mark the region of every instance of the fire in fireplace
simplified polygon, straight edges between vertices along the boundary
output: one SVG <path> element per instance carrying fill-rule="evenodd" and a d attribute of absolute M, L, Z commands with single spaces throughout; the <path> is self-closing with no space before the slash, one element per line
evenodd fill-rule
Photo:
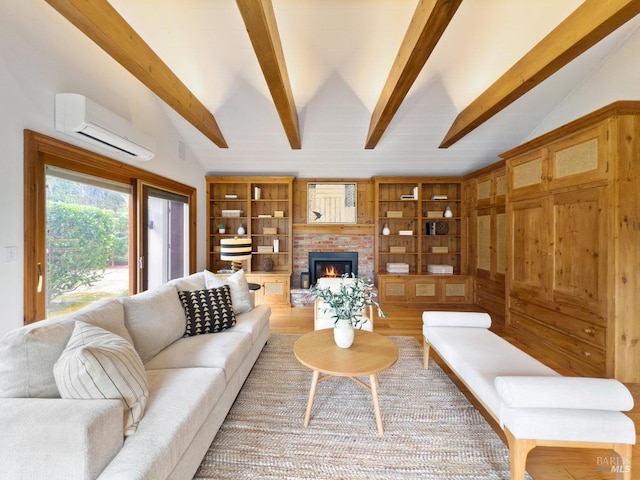
<path fill-rule="evenodd" d="M 358 252 L 309 252 L 308 260 L 309 264 L 310 282 L 312 285 L 316 283 L 317 279 L 323 277 L 338 277 L 347 274 L 353 274 L 357 276 L 358 272 Z"/>

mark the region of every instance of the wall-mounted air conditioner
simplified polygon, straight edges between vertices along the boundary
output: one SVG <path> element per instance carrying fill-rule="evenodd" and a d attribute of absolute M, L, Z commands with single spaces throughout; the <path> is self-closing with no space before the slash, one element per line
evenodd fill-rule
<path fill-rule="evenodd" d="M 138 160 L 145 161 L 154 157 L 156 145 L 154 138 L 137 128 L 128 121 L 85 97 L 79 94 L 61 93 L 56 95 L 55 102 L 55 129 L 59 131 Z"/>

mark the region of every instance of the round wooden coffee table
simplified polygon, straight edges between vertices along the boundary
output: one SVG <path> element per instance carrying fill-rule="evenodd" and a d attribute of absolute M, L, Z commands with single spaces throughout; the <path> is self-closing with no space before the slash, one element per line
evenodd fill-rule
<path fill-rule="evenodd" d="M 333 329 L 324 329 L 311 332 L 298 339 L 294 346 L 294 353 L 299 362 L 313 371 L 313 375 L 304 423 L 307 427 L 310 420 L 313 403 L 318 383 L 334 376 L 348 377 L 356 383 L 371 392 L 373 401 L 378 432 L 382 436 L 383 428 L 377 392 L 378 386 L 377 374 L 389 368 L 395 364 L 398 358 L 398 349 L 395 343 L 380 335 L 369 331 L 356 330 L 354 342 L 350 348 L 344 349 L 337 347 L 333 338 Z M 355 377 L 369 376 L 369 385 Z"/>

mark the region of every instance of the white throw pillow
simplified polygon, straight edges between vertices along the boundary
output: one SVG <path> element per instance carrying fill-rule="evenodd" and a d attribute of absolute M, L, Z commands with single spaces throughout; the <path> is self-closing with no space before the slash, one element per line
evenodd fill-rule
<path fill-rule="evenodd" d="M 205 270 L 205 283 L 207 289 L 216 288 L 226 285 L 230 286 L 231 298 L 233 308 L 235 315 L 252 310 L 253 306 L 251 295 L 244 271 L 241 269 L 226 278 L 217 275 L 209 271 Z"/>
<path fill-rule="evenodd" d="M 149 394 L 146 373 L 141 359 L 131 344 L 121 337 L 96 326 L 78 321 L 75 325 L 72 335 L 64 351 L 54 366 L 54 375 L 61 397 L 69 399 L 121 399 L 124 409 L 124 436 L 130 435 L 135 432 L 144 412 Z"/>

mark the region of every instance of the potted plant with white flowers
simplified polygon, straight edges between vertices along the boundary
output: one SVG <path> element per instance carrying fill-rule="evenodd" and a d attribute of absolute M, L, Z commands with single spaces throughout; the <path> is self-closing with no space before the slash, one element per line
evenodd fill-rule
<path fill-rule="evenodd" d="M 352 344 L 354 335 L 353 328 L 361 329 L 367 321 L 374 321 L 361 314 L 370 306 L 375 306 L 380 317 L 386 316 L 376 299 L 377 291 L 374 285 L 361 278 L 351 274 L 345 274 L 340 278 L 344 279 L 337 286 L 321 288 L 316 284 L 311 289 L 311 295 L 323 301 L 325 305 L 321 306 L 327 312 L 331 313 L 334 323 L 334 337 L 339 347 L 348 348 Z M 343 334 L 347 339 L 342 339 Z"/>

